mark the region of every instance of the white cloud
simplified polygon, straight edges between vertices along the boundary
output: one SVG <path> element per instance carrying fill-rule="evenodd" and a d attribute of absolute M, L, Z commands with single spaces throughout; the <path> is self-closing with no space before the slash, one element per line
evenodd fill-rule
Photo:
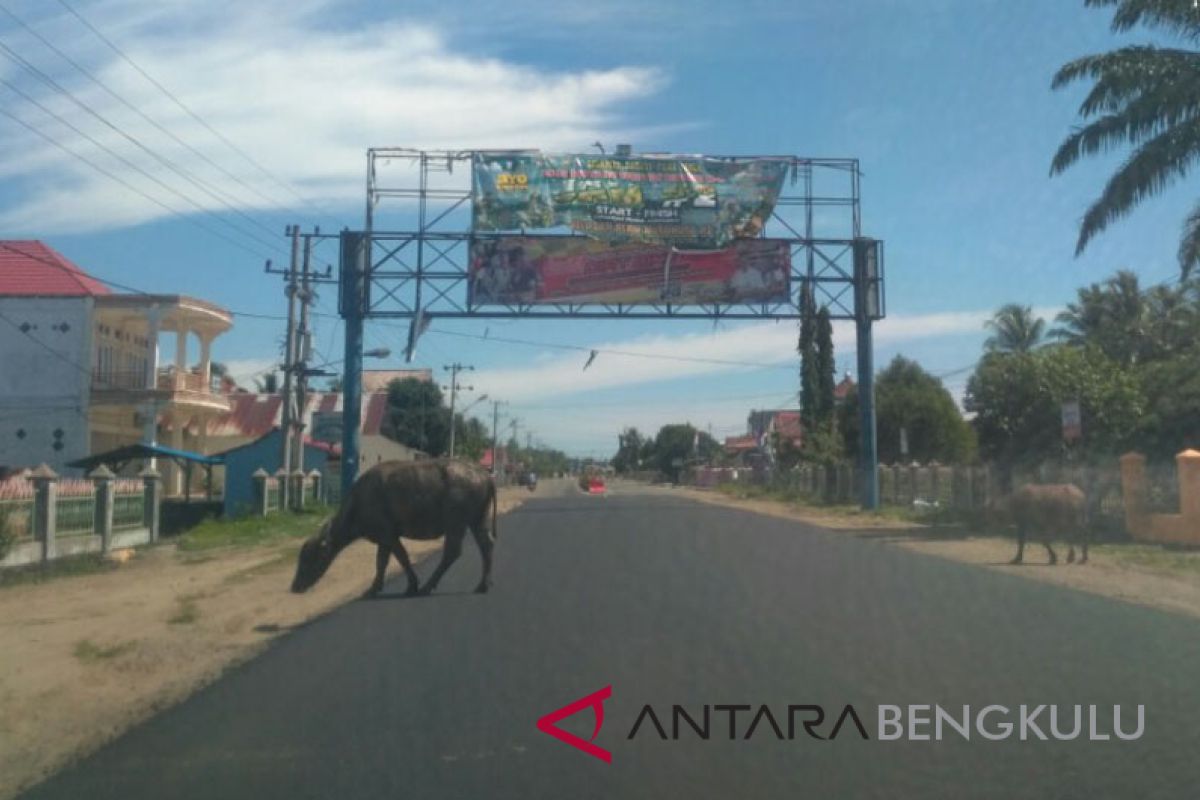
<path fill-rule="evenodd" d="M 635 136 L 618 113 L 623 104 L 659 92 L 667 79 L 658 69 L 624 65 L 603 70 L 557 71 L 459 52 L 440 30 L 395 19 L 342 29 L 344 10 L 330 1 L 190 4 L 111 1 L 84 6 L 84 13 L 148 71 L 214 127 L 273 172 L 321 200 L 336 203 L 361 202 L 365 148 L 380 145 L 431 147 L 585 147 L 593 141 Z M 0 213 L 0 230 L 33 232 L 78 231 L 136 224 L 165 215 L 166 211 L 112 182 L 7 120 L 0 120 L 0 153 L 18 154 L 0 158 L 0 181 L 23 187 Z M 227 149 L 66 14 L 37 18 L 26 12 L 34 26 L 138 108 L 266 195 L 294 204 L 296 200 Z M 257 192 L 241 188 L 73 71 L 31 37 L 13 27 L 3 39 L 137 139 L 224 193 L 241 209 L 272 208 Z M 5 76 L 100 141 L 210 210 L 224 210 L 224 205 L 177 176 L 62 97 L 8 63 Z M 125 167 L 2 88 L 5 107 L 168 204 L 191 213 L 196 209 Z"/>

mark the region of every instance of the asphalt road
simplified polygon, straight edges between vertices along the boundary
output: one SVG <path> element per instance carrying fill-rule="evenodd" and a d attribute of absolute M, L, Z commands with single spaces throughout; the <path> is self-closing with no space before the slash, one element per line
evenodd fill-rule
<path fill-rule="evenodd" d="M 28 793 L 28 798 L 489 798 L 874 797 L 901 798 L 1195 798 L 1200 784 L 1200 625 L 1193 620 L 921 555 L 862 538 L 659 495 L 619 494 L 603 499 L 576 495 L 534 500 L 502 520 L 493 594 L 466 594 L 478 578 L 478 555 L 469 548 L 433 598 L 356 602 L 278 640 L 267 653 Z M 1103 731 L 1111 730 L 1112 704 L 1123 705 L 1127 731 L 1137 704 L 1145 705 L 1145 731 L 1138 741 L 964 741 L 952 732 L 942 742 L 876 740 L 876 706 L 934 703 L 961 713 L 961 705 L 1098 705 Z M 646 724 L 630 739 L 634 721 L 647 702 L 659 713 L 669 736 L 671 704 L 681 704 L 699 718 L 704 704 L 769 704 L 785 726 L 787 704 L 819 704 L 833 717 L 852 704 L 872 739 L 864 742 L 850 724 L 833 740 L 815 740 L 798 729 L 796 739 L 780 741 L 765 722 L 746 741 L 747 711 L 737 716 L 737 740 L 729 740 L 728 715 L 714 712 L 710 739 L 700 740 L 685 727 L 678 740 L 663 740 Z M 537 717 L 609 684 L 613 690 L 596 743 L 613 754 L 608 765 L 535 730 Z M 591 714 L 585 709 L 562 726 L 590 736 Z"/>

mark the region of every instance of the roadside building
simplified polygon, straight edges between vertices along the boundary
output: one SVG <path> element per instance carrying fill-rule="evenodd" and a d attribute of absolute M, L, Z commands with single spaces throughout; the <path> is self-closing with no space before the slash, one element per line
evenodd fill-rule
<path fill-rule="evenodd" d="M 208 418 L 206 437 L 209 448 L 221 452 L 258 440 L 281 426 L 283 399 L 280 394 L 238 392 L 227 396 L 228 411 Z M 377 391 L 364 394 L 362 400 L 360 438 L 360 471 L 384 461 L 397 460 L 414 460 L 424 455 L 383 435 L 383 425 L 387 404 L 387 392 Z M 340 414 L 343 409 L 342 393 L 314 392 L 308 395 L 301 416 L 306 434 L 314 432 L 314 415 Z M 340 442 L 330 442 L 340 451 Z"/>
<path fill-rule="evenodd" d="M 121 294 L 112 291 L 49 246 L 35 240 L 0 240 L 0 353 L 0 467 L 19 468 L 45 463 L 61 474 L 78 475 L 67 463 L 88 455 L 139 442 L 207 453 L 204 435 L 209 419 L 228 411 L 227 396 L 212 385 L 211 351 L 214 340 L 233 326 L 230 312 L 209 302 L 180 295 Z M 182 472 L 172 464 L 163 464 L 166 493 L 175 495 L 182 490 Z M 173 334 L 173 360 L 160 358 L 162 335 Z"/>

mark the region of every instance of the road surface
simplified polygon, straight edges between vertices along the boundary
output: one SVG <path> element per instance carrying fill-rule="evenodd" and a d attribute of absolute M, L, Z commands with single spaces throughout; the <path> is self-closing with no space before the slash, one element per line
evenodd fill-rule
<path fill-rule="evenodd" d="M 1196 797 L 1200 774 L 1196 745 L 1200 710 L 1200 624 L 1186 618 L 906 551 L 880 542 L 676 498 L 666 493 L 619 489 L 605 499 L 571 493 L 534 499 L 502 520 L 493 594 L 467 594 L 478 578 L 478 556 L 470 547 L 432 599 L 401 599 L 402 580 L 390 583 L 384 600 L 352 603 L 276 641 L 263 655 L 27 793 L 28 798 L 518 798 L 836 797 L 953 798 Z M 954 710 L 1021 703 L 1100 706 L 1103 732 L 1111 730 L 1112 705 L 1122 705 L 1127 731 L 1138 704 L 1145 705 L 1145 732 L 1137 741 L 964 741 L 953 732 L 941 742 L 877 740 L 877 705 L 935 704 Z M 647 724 L 628 737 L 645 704 L 653 706 L 669 736 L 673 703 L 700 717 L 704 705 L 769 705 L 783 726 L 789 704 L 817 704 L 835 716 L 849 703 L 863 720 L 869 742 L 848 726 L 834 740 L 778 739 L 765 721 L 747 741 L 745 711 L 731 742 L 726 715 L 715 712 L 707 741 L 686 730 L 666 742 Z M 609 765 L 535 729 L 538 717 L 607 685 L 613 688 L 595 744 L 613 754 Z M 561 725 L 587 738 L 593 730 L 587 709 Z"/>

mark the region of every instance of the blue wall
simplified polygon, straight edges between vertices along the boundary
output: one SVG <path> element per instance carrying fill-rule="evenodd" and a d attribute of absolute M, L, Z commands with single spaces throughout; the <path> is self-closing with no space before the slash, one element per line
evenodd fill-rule
<path fill-rule="evenodd" d="M 273 475 L 281 467 L 281 434 L 278 428 L 256 440 L 225 452 L 224 514 L 227 518 L 253 512 L 256 506 L 255 488 L 252 476 L 260 467 Z M 314 469 L 325 473 L 328 452 L 306 444 L 304 449 L 303 468 L 306 473 Z"/>

